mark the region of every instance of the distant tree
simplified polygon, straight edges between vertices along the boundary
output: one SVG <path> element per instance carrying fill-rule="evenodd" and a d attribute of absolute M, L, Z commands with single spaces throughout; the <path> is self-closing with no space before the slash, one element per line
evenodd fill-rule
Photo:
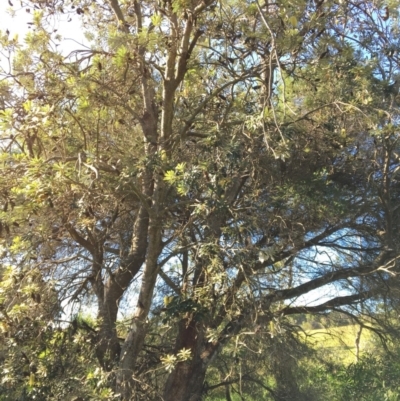
<path fill-rule="evenodd" d="M 2 53 L 0 92 L 2 97 L 1 128 L 0 234 L 3 248 L 2 262 L 18 276 L 37 271 L 44 283 L 52 283 L 57 295 L 57 302 L 66 312 L 87 304 L 98 316 L 87 344 L 92 343 L 97 362 L 88 358 L 88 371 L 97 363 L 105 398 L 118 394 L 122 400 L 196 401 L 204 394 L 206 372 L 225 347 L 246 335 L 259 340 L 278 333 L 285 316 L 335 310 L 358 316 L 360 302 L 373 312 L 377 301 L 389 306 L 399 267 L 399 184 L 398 8 L 382 2 L 284 0 L 276 3 L 200 0 L 147 1 L 125 0 L 21 0 L 23 7 L 32 14 L 32 29 L 22 44 L 3 31 L 0 38 Z M 57 49 L 57 33 L 52 29 L 54 17 L 80 18 L 89 31 L 90 48 L 62 56 Z M 13 301 L 2 300 L 2 314 L 18 322 Z M 122 307 L 130 311 L 130 323 L 119 329 L 118 314 Z M 40 334 L 57 315 L 39 314 Z M 88 355 L 85 348 L 72 348 L 81 364 Z M 43 368 L 34 380 L 45 384 L 50 372 Z M 320 300 L 309 306 L 306 301 L 319 296 Z M 93 379 L 91 372 L 77 386 Z"/>

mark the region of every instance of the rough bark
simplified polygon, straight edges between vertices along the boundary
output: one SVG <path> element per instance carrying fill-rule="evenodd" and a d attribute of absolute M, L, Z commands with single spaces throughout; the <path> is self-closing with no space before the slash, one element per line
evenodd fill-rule
<path fill-rule="evenodd" d="M 164 401 L 197 401 L 201 399 L 204 381 L 207 365 L 203 360 L 202 356 L 203 330 L 201 323 L 197 323 L 193 320 L 189 321 L 185 320 L 180 321 L 178 334 L 175 349 L 176 353 L 183 349 L 190 349 L 192 354 L 191 360 L 178 363 L 174 370 L 169 376 L 164 389 Z"/>
<path fill-rule="evenodd" d="M 184 362 L 180 362 L 169 378 L 164 393 L 164 401 L 200 401 L 202 397 L 206 368 L 203 367 L 201 359 L 191 361 L 191 363 Z"/>

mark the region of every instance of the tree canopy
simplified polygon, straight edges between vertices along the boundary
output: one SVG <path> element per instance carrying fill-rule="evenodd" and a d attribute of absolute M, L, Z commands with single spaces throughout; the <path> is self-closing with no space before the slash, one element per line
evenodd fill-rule
<path fill-rule="evenodd" d="M 92 390 L 98 399 L 196 401 L 218 384 L 209 382 L 206 375 L 227 347 L 250 340 L 256 346 L 291 331 L 290 316 L 338 310 L 361 321 L 365 313 L 375 317 L 374 330 L 379 331 L 398 308 L 398 291 L 400 210 L 399 153 L 399 11 L 395 1 L 281 0 L 274 2 L 235 0 L 20 0 L 21 6 L 32 14 L 32 29 L 23 42 L 3 31 L 1 37 L 0 106 L 1 110 L 0 239 L 2 247 L 0 310 L 2 324 L 1 351 L 9 373 L 1 384 L 13 400 L 40 394 L 41 399 L 62 399 L 71 386 L 79 399 L 89 399 Z M 80 47 L 67 56 L 59 52 L 53 23 L 61 14 L 82 21 L 90 47 Z M 69 317 L 85 306 L 93 317 L 90 321 Z M 277 400 L 289 400 L 278 388 L 269 392 Z M 85 358 L 89 358 L 96 373 L 85 373 Z M 63 361 L 68 348 L 76 360 Z M 61 372 L 69 378 L 51 385 Z M 97 386 L 89 387 L 94 377 L 102 378 Z M 15 386 L 17 375 L 29 375 Z"/>

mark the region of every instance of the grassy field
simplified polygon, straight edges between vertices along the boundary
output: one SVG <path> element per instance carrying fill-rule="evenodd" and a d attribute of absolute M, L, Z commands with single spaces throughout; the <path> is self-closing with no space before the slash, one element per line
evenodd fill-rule
<path fill-rule="evenodd" d="M 346 325 L 348 326 L 333 327 L 324 329 L 308 330 L 305 331 L 304 338 L 307 343 L 327 356 L 331 358 L 331 360 L 344 363 L 350 363 L 355 361 L 356 357 L 356 346 L 355 342 L 359 329 L 359 325 Z M 370 330 L 362 329 L 359 347 L 360 353 L 367 352 L 372 349 L 373 345 L 377 340 L 377 338 Z"/>

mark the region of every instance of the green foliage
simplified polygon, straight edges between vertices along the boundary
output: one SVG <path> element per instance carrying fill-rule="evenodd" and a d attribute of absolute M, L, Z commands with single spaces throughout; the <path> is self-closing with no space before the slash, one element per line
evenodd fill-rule
<path fill-rule="evenodd" d="M 201 304 L 197 302 L 190 298 L 188 299 L 181 299 L 178 297 L 173 297 L 172 301 L 169 301 L 165 309 L 165 318 L 163 319 L 163 323 L 167 323 L 173 318 L 179 318 L 179 321 L 184 316 L 190 316 L 197 321 L 201 321 L 205 317 L 207 313 L 207 309 Z"/>
<path fill-rule="evenodd" d="M 339 401 L 345 399 L 358 399 L 364 401 L 386 400 L 394 401 L 398 399 L 399 392 L 398 379 L 399 369 L 398 356 L 395 354 L 382 353 L 376 348 L 374 354 L 364 354 L 357 363 L 346 364 L 338 362 L 334 365 L 324 364 L 313 365 L 313 361 L 309 361 L 306 367 L 308 380 L 307 385 L 318 395 L 316 399 L 322 399 L 335 401 Z"/>
<path fill-rule="evenodd" d="M 397 310 L 400 243 L 399 125 L 398 6 L 393 3 L 372 2 L 283 0 L 278 3 L 247 2 L 240 0 L 106 1 L 68 0 L 62 1 L 22 0 L 23 7 L 31 12 L 33 28 L 23 40 L 0 33 L 0 230 L 1 396 L 6 400 L 51 399 L 104 399 L 181 401 L 190 398 L 212 397 L 290 400 L 323 399 L 373 397 L 392 399 L 397 390 L 392 379 L 381 382 L 393 360 L 363 355 L 357 364 L 345 365 L 344 359 L 312 367 L 312 361 L 328 357 L 304 340 L 337 325 L 317 314 L 332 311 L 343 327 L 346 315 L 359 325 L 374 322 L 373 329 L 390 332 Z M 59 35 L 52 24 L 61 16 L 80 19 L 88 31 L 89 46 L 64 55 L 58 48 Z M 341 340 L 348 345 L 351 336 L 341 330 Z M 77 312 L 87 309 L 94 315 L 88 318 Z M 339 347 L 324 336 L 324 346 Z M 378 367 L 375 377 L 369 367 L 373 362 Z"/>

